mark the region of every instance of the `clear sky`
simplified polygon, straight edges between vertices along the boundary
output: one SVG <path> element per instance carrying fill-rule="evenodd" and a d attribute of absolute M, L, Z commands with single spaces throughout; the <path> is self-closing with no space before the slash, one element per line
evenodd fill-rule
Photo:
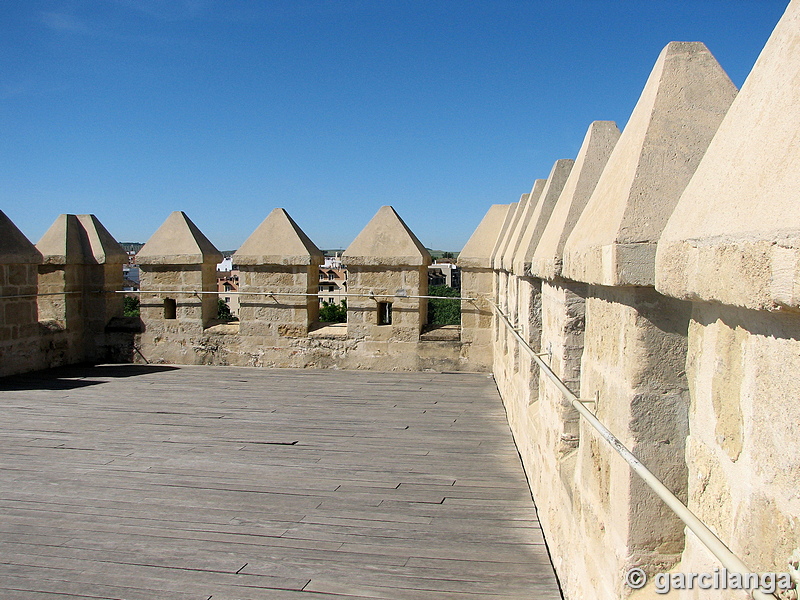
<path fill-rule="evenodd" d="M 320 248 L 346 247 L 382 204 L 392 204 L 425 246 L 459 251 L 491 204 L 516 202 L 560 158 L 574 158 L 591 120 L 613 120 L 623 128 L 662 48 L 672 40 L 704 42 L 739 88 L 787 5 L 787 0 L 346 0 L 3 0 L 0 4 L 0 207 L 35 244 L 59 213 L 94 213 L 119 241 L 146 241 L 172 210 L 184 210 L 220 250 L 237 248 L 274 207 L 284 207 Z"/>

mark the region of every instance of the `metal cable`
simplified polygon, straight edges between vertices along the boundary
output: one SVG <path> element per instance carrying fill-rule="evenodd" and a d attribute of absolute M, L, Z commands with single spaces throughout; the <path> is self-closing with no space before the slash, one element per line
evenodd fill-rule
<path fill-rule="evenodd" d="M 519 333 L 497 304 L 490 302 L 493 307 L 506 326 L 520 343 L 525 351 L 530 354 L 547 378 L 552 382 L 579 413 L 646 483 L 655 493 L 684 523 L 698 538 L 709 551 L 730 571 L 744 574 L 753 572 L 685 505 L 646 467 L 634 456 L 630 450 L 584 406 L 583 402 L 574 394 L 531 347 Z M 755 600 L 776 600 L 776 596 L 754 588 L 750 592 Z"/>

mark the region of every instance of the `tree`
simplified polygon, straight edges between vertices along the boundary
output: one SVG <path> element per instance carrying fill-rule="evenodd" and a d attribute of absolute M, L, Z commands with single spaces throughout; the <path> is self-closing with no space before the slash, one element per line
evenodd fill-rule
<path fill-rule="evenodd" d="M 346 300 L 342 300 L 339 304 L 326 302 L 324 300 L 320 309 L 319 318 L 320 322 L 335 323 L 343 323 L 347 321 L 347 307 Z"/>
<path fill-rule="evenodd" d="M 450 300 L 444 299 L 432 298 L 428 300 L 428 324 L 433 325 L 460 325 L 461 304 L 460 300 Z M 450 287 L 443 285 L 434 285 L 429 287 L 428 295 L 433 296 L 457 297 L 460 295 L 459 291 Z"/>
<path fill-rule="evenodd" d="M 140 301 L 138 297 L 134 296 L 123 296 L 123 316 L 128 317 L 140 317 Z"/>
<path fill-rule="evenodd" d="M 236 321 L 239 319 L 231 313 L 230 308 L 224 300 L 220 299 L 218 301 L 218 310 L 217 319 L 221 321 Z"/>

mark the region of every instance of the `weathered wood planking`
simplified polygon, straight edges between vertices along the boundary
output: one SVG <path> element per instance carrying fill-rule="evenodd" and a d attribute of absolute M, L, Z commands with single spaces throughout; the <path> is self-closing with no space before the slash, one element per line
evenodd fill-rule
<path fill-rule="evenodd" d="M 236 368 L 111 365 L 57 370 L 0 380 L 0 597 L 23 600 L 68 598 L 249 599 L 525 599 L 561 599 L 522 469 L 493 380 L 485 375 L 278 370 Z"/>

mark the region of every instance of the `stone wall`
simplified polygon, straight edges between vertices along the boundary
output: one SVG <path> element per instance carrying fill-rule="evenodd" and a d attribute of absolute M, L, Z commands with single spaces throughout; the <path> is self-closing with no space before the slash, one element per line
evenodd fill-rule
<path fill-rule="evenodd" d="M 214 267 L 221 255 L 184 213 L 173 213 L 140 252 L 142 294 L 141 333 L 125 332 L 119 290 L 123 254 L 92 216 L 62 215 L 35 248 L 0 212 L 0 375 L 110 356 L 139 362 L 390 370 L 492 370 L 536 500 L 544 532 L 567 599 L 617 599 L 639 594 L 625 585 L 624 574 L 634 565 L 647 571 L 712 572 L 719 564 L 540 371 L 504 319 L 607 427 L 749 566 L 760 572 L 784 572 L 800 542 L 800 447 L 796 442 L 800 413 L 800 202 L 800 86 L 800 0 L 792 1 L 739 94 L 709 51 L 701 43 L 673 42 L 659 56 L 624 131 L 607 121 L 593 122 L 575 159 L 562 159 L 517 202 L 492 206 L 461 253 L 462 328 L 431 331 L 425 322 L 429 254 L 392 208 L 383 206 L 343 254 L 351 273 L 347 324 L 319 324 L 316 291 L 320 251 L 282 208 L 272 212 L 236 253 L 241 272 L 241 322 L 217 322 Z M 675 597 L 717 600 L 732 597 L 730 591 L 674 591 Z"/>
<path fill-rule="evenodd" d="M 319 323 L 318 270 L 323 261 L 322 254 L 283 209 L 275 209 L 238 250 L 234 258 L 240 269 L 240 321 L 217 321 L 216 265 L 223 257 L 184 212 L 173 212 L 138 253 L 141 280 L 140 317 L 122 318 L 122 265 L 128 257 L 93 215 L 61 215 L 36 247 L 0 212 L 0 356 L 3 360 L 0 376 L 80 362 L 122 362 L 229 365 L 269 367 L 436 371 L 487 371 L 486 350 L 491 350 L 478 328 L 489 331 L 486 306 L 464 301 L 464 305 L 477 311 L 466 316 L 478 318 L 463 341 L 458 326 L 430 327 L 427 323 L 427 267 L 431 261 L 428 252 L 391 207 L 382 207 L 344 254 L 350 271 L 347 324 Z"/>
<path fill-rule="evenodd" d="M 319 323 L 318 267 L 323 261 L 322 253 L 283 209 L 275 209 L 242 245 L 233 258 L 240 269 L 240 321 L 222 323 L 215 320 L 217 296 L 214 292 L 214 267 L 221 255 L 184 213 L 174 212 L 138 253 L 141 270 L 143 332 L 136 337 L 136 362 L 254 366 L 265 367 L 461 371 L 486 369 L 480 361 L 472 360 L 471 348 L 481 343 L 481 338 L 460 339 L 458 328 L 427 332 L 427 267 L 431 260 L 428 252 L 391 207 L 382 207 L 342 256 L 349 268 L 347 324 Z"/>
<path fill-rule="evenodd" d="M 756 571 L 783 571 L 789 555 L 800 546 L 800 446 L 796 443 L 800 412 L 797 371 L 800 363 L 800 274 L 797 267 L 800 256 L 800 194 L 798 128 L 800 113 L 800 91 L 795 83 L 800 67 L 800 4 L 792 2 L 771 36 L 671 216 L 659 242 L 656 260 L 656 290 L 692 304 L 686 368 L 690 399 L 690 428 L 687 449 L 689 507 Z M 682 564 L 704 566 L 710 561 L 693 536 L 688 536 Z M 702 596 L 715 599 L 725 597 L 719 593 Z"/>
<path fill-rule="evenodd" d="M 800 70 L 800 2 L 792 2 L 739 94 L 709 51 L 700 43 L 670 43 L 660 55 L 622 134 L 611 122 L 593 122 L 565 182 L 555 187 L 555 167 L 542 189 L 560 189 L 549 208 L 537 186 L 517 203 L 492 207 L 475 235 L 482 240 L 480 249 L 471 239 L 463 265 L 466 278 L 472 268 L 483 292 L 506 315 L 517 331 L 596 416 L 751 568 L 760 572 L 786 572 L 792 552 L 800 547 L 800 451 L 794 439 L 800 415 L 796 374 L 800 352 L 800 180 L 796 175 L 800 161 L 800 92 L 794 82 Z M 567 599 L 642 596 L 625 585 L 624 574 L 632 567 L 641 567 L 651 576 L 664 571 L 712 573 L 719 562 L 578 413 L 553 384 L 540 376 L 500 316 L 494 315 L 491 332 L 493 369 L 536 501 L 544 531 Z M 672 591 L 678 598 L 730 599 L 731 591 Z"/>
<path fill-rule="evenodd" d="M 96 362 L 119 357 L 120 340 L 113 331 L 114 320 L 122 316 L 122 296 L 112 292 L 122 287 L 122 265 L 128 257 L 93 215 L 60 215 L 37 245 L 31 244 L 6 216 L 0 213 L 0 354 L 0 376 L 8 375 L 50 367 L 83 362 Z"/>
<path fill-rule="evenodd" d="M 44 367 L 40 346 L 40 332 L 37 309 L 38 264 L 43 260 L 40 252 L 31 244 L 1 210 L 0 213 L 0 296 L 4 296 L 0 303 L 0 376 L 7 375 Z"/>

